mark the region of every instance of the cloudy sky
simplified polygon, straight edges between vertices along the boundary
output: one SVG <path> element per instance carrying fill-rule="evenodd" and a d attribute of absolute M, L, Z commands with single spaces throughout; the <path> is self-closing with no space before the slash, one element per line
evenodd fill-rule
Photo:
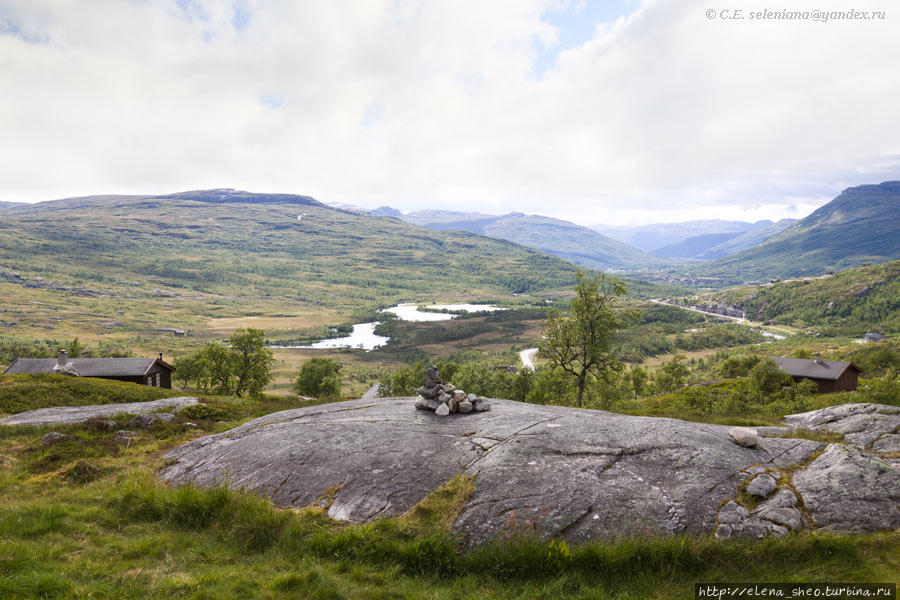
<path fill-rule="evenodd" d="M 884 11 L 867 19 L 761 19 L 751 14 L 774 6 L 766 0 L 99 0 L 0 0 L 0 201 L 32 201 L 101 193 L 162 193 L 216 187 L 303 194 L 364 207 L 427 208 L 546 214 L 582 223 L 631 224 L 704 218 L 754 219 L 804 216 L 848 186 L 900 178 L 900 7 L 888 0 L 788 0 L 773 8 L 797 11 Z"/>

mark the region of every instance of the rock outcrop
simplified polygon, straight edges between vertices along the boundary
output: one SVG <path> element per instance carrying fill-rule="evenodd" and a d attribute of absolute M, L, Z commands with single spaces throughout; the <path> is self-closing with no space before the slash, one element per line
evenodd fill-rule
<path fill-rule="evenodd" d="M 336 490 L 327 514 L 336 519 L 359 522 L 401 514 L 461 471 L 475 478 L 476 491 L 455 520 L 454 528 L 469 545 L 520 532 L 579 541 L 645 534 L 716 533 L 718 537 L 781 535 L 804 527 L 867 531 L 900 527 L 900 469 L 861 449 L 803 439 L 759 437 L 754 447 L 738 446 L 724 426 L 496 400 L 490 412 L 459 414 L 450 420 L 413 408 L 409 398 L 389 398 L 376 401 L 354 401 L 292 410 L 269 415 L 222 433 L 203 437 L 166 454 L 171 463 L 161 470 L 160 477 L 174 485 L 212 486 L 221 483 L 261 493 L 285 508 L 313 505 L 328 490 Z M 745 503 L 752 484 L 757 502 Z"/>
<path fill-rule="evenodd" d="M 124 403 L 84 406 L 45 408 L 28 411 L 8 416 L 0 420 L 0 425 L 25 425 L 38 426 L 82 423 L 90 420 L 116 416 L 120 414 L 143 415 L 165 411 L 176 412 L 183 407 L 199 403 L 196 397 L 175 397 L 145 402 Z"/>

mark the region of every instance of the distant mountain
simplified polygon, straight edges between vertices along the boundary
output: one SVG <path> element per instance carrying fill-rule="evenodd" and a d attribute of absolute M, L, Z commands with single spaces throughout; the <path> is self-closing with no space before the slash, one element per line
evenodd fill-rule
<path fill-rule="evenodd" d="M 4 210 L 0 223 L 0 281 L 101 296 L 157 297 L 159 291 L 213 298 L 225 304 L 238 297 L 295 306 L 327 306 L 336 312 L 395 302 L 438 297 L 484 297 L 571 287 L 576 267 L 563 260 L 514 243 L 463 232 L 437 232 L 398 220 L 330 207 L 310 197 L 285 194 L 261 194 L 223 189 L 196 191 L 157 196 L 99 196 L 26 204 Z"/>
<path fill-rule="evenodd" d="M 383 216 L 398 218 L 402 219 L 403 213 L 398 210 L 392 208 L 388 206 L 383 206 L 378 208 L 371 210 L 369 212 L 376 215 Z"/>
<path fill-rule="evenodd" d="M 754 223 L 739 221 L 711 220 L 695 220 L 679 223 L 660 223 L 637 226 L 618 226 L 594 225 L 590 228 L 616 240 L 620 241 L 645 252 L 651 252 L 658 249 L 681 242 L 693 237 L 725 233 L 739 234 L 754 230 L 766 228 L 772 225 L 772 221 L 765 220 Z"/>
<path fill-rule="evenodd" d="M 787 229 L 756 246 L 691 269 L 698 274 L 718 276 L 738 281 L 757 281 L 774 278 L 820 275 L 830 270 L 837 271 L 869 262 L 878 263 L 900 259 L 900 181 L 890 181 L 875 185 L 864 185 L 846 189 L 840 195 L 805 218 L 790 225 Z"/>
<path fill-rule="evenodd" d="M 14 208 L 20 206 L 21 206 L 25 203 L 9 202 L 0 202 L 0 211 L 2 211 L 6 209 Z"/>
<path fill-rule="evenodd" d="M 742 234 L 734 232 L 724 233 L 705 234 L 691 237 L 681 241 L 658 248 L 652 251 L 652 254 L 663 257 L 674 258 L 693 258 L 702 253 L 712 248 L 722 244 Z"/>
<path fill-rule="evenodd" d="M 783 219 L 768 227 L 751 230 L 733 237 L 722 243 L 697 254 L 693 258 L 704 260 L 711 260 L 739 252 L 751 248 L 780 233 L 797 221 L 794 219 Z"/>
<path fill-rule="evenodd" d="M 565 221 L 538 215 L 528 215 L 521 213 L 511 213 L 499 216 L 462 212 L 438 210 L 422 210 L 399 216 L 403 220 L 439 231 L 452 230 L 465 231 L 518 243 L 590 268 L 609 270 L 639 271 L 672 264 L 667 259 L 642 252 L 590 229 Z"/>

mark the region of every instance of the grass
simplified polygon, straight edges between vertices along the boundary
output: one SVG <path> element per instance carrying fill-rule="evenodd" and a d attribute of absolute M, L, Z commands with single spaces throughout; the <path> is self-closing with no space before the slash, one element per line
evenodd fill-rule
<path fill-rule="evenodd" d="M 45 448 L 38 441 L 50 428 L 0 428 L 0 494 L 0 597 L 27 598 L 410 598 L 690 598 L 696 581 L 896 581 L 900 572 L 900 532 L 861 536 L 807 533 L 756 542 L 717 542 L 709 537 L 638 538 L 574 546 L 525 536 L 464 551 L 449 526 L 474 491 L 475 480 L 458 475 L 401 516 L 353 526 L 329 520 L 322 506 L 285 510 L 249 493 L 226 489 L 168 488 L 153 476 L 167 448 L 209 432 L 224 430 L 257 415 L 300 405 L 289 398 L 268 398 L 257 403 L 210 397 L 196 415 L 179 414 L 173 422 L 138 432 L 131 443 L 114 442 L 113 433 L 95 423 L 57 428 L 67 439 Z M 188 418 L 199 427 L 184 427 Z"/>
<path fill-rule="evenodd" d="M 48 398 L 53 397 L 53 406 L 79 406 L 103 404 L 140 402 L 172 397 L 179 395 L 177 391 L 161 389 L 133 383 L 91 378 L 74 377 L 55 374 L 0 375 L 0 412 L 11 414 L 46 407 Z"/>

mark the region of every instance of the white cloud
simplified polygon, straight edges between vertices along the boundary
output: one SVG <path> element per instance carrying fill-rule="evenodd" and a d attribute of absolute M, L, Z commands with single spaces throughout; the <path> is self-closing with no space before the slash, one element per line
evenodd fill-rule
<path fill-rule="evenodd" d="M 880 21 L 729 21 L 705 18 L 709 3 L 648 0 L 635 13 L 599 27 L 595 39 L 559 53 L 556 67 L 535 78 L 538 51 L 560 35 L 540 18 L 553 0 L 304 2 L 160 1 L 66 3 L 14 0 L 0 4 L 0 201 L 35 200 L 94 193 L 140 193 L 227 186 L 259 191 L 287 191 L 373 207 L 383 203 L 407 210 L 421 205 L 496 212 L 515 210 L 555 215 L 584 223 L 801 216 L 848 186 L 898 177 L 900 81 L 900 19 L 884 1 L 864 10 L 886 10 Z M 791 9 L 846 9 L 838 0 L 797 0 Z M 721 0 L 717 9 L 765 9 L 762 0 Z"/>

